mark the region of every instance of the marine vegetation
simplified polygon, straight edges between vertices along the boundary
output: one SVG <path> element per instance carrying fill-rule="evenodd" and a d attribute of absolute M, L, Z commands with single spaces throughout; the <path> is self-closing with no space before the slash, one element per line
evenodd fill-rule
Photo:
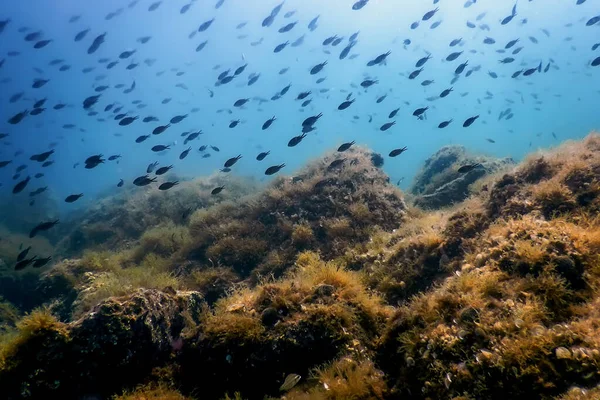
<path fill-rule="evenodd" d="M 600 185 L 600 134 L 590 134 L 586 139 L 535 155 L 503 173 L 483 177 L 467 200 L 439 210 L 421 210 L 405 203 L 364 149 L 354 147 L 341 169 L 331 171 L 332 154 L 312 162 L 295 178 L 281 177 L 257 193 L 198 209 L 185 224 L 162 220 L 138 236 L 126 249 L 85 252 L 81 258 L 63 260 L 41 275 L 37 284 L 57 290 L 45 306 L 31 311 L 5 301 L 0 308 L 0 385 L 9 398 L 77 397 L 92 393 L 103 398 L 126 399 L 164 398 L 251 399 L 381 399 L 414 398 L 493 399 L 505 396 L 515 399 L 592 399 L 600 382 L 600 338 L 596 332 L 600 321 Z"/>

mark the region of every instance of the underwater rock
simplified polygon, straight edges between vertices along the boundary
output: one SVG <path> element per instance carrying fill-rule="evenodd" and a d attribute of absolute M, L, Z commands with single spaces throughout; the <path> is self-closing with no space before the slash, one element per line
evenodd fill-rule
<path fill-rule="evenodd" d="M 63 238 L 57 246 L 61 254 L 66 257 L 79 256 L 85 250 L 112 250 L 122 248 L 141 237 L 149 229 L 165 223 L 169 223 L 185 225 L 195 210 L 210 206 L 229 199 L 240 198 L 254 191 L 256 186 L 254 181 L 233 177 L 225 179 L 225 175 L 221 174 L 186 182 L 182 181 L 178 186 L 167 192 L 160 191 L 155 188 L 135 188 L 124 194 L 106 198 L 91 208 L 77 214 L 68 222 L 61 224 L 61 229 L 69 229 L 61 232 Z M 228 189 L 220 196 L 210 196 L 210 189 L 222 185 L 226 180 Z M 176 177 L 169 175 L 169 179 L 175 180 Z"/>
<path fill-rule="evenodd" d="M 491 185 L 486 205 L 488 213 L 491 218 L 506 217 L 515 217 L 533 212 L 540 212 L 547 220 L 564 215 L 571 214 L 577 210 L 596 211 L 600 210 L 600 184 L 598 180 L 600 173 L 600 134 L 592 133 L 580 142 L 568 142 L 553 150 L 530 156 L 512 172 L 505 175 Z"/>
<path fill-rule="evenodd" d="M 221 399 L 224 392 L 241 392 L 242 398 L 261 399 L 267 395 L 276 396 L 287 375 L 291 373 L 307 376 L 310 370 L 346 354 L 367 354 L 390 312 L 378 296 L 370 294 L 362 285 L 360 273 L 346 270 L 341 264 L 323 262 L 315 253 L 305 252 L 298 257 L 294 273 L 279 281 L 264 283 L 253 290 L 241 290 L 217 303 L 213 312 L 206 314 L 195 332 L 185 338 L 186 344 L 180 358 L 179 378 L 184 392 L 196 393 L 200 391 L 208 399 Z"/>
<path fill-rule="evenodd" d="M 415 205 L 425 209 L 437 209 L 449 206 L 463 201 L 470 195 L 469 188 L 472 184 L 483 177 L 494 173 L 515 163 L 511 158 L 499 159 L 489 157 L 469 154 L 463 146 L 454 145 L 444 147 L 427 159 L 424 166 L 416 176 L 410 192 L 415 195 Z M 464 165 L 474 164 L 478 162 L 482 166 L 465 173 L 458 172 L 458 168 Z"/>
<path fill-rule="evenodd" d="M 325 260 L 343 255 L 348 247 L 369 241 L 371 230 L 377 228 L 389 232 L 401 226 L 406 208 L 401 192 L 389 182 L 389 178 L 372 162 L 372 153 L 365 148 L 353 147 L 344 153 L 329 153 L 311 163 L 292 178 L 279 177 L 261 194 L 237 203 L 227 203 L 196 212 L 191 218 L 190 224 L 191 244 L 184 250 L 185 258 L 196 261 L 204 265 L 219 265 L 231 268 L 243 278 L 251 276 L 255 278 L 272 274 L 279 276 L 292 265 L 298 253 L 303 250 L 318 250 Z"/>
<path fill-rule="evenodd" d="M 82 318 L 69 324 L 64 324 L 47 317 L 38 317 L 42 312 L 33 312 L 34 323 L 24 326 L 8 351 L 4 350 L 0 364 L 0 385 L 6 398 L 76 398 L 91 393 L 108 396 L 126 387 L 136 385 L 149 375 L 152 369 L 166 362 L 173 349 L 172 345 L 179 336 L 184 326 L 184 313 L 191 316 L 198 315 L 202 302 L 200 296 L 192 292 L 168 293 L 152 290 L 140 290 L 130 296 L 110 299 L 100 304 Z M 36 322 L 35 315 L 41 322 Z"/>

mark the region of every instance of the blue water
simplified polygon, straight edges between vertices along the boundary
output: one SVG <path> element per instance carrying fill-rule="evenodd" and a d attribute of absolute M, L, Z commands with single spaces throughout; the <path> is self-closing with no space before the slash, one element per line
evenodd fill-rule
<path fill-rule="evenodd" d="M 173 166 L 176 174 L 189 178 L 218 172 L 228 158 L 243 154 L 231 173 L 265 180 L 264 169 L 283 162 L 287 165 L 279 174 L 292 175 L 307 162 L 351 139 L 385 155 L 385 170 L 394 182 L 404 177 L 401 187 L 406 187 L 425 159 L 445 144 L 461 144 L 474 151 L 518 160 L 531 151 L 581 137 L 600 125 L 597 102 L 600 94 L 600 68 L 590 64 L 600 53 L 590 49 L 600 38 L 600 24 L 586 26 L 586 20 L 600 13 L 599 1 L 589 0 L 578 6 L 574 0 L 518 2 L 517 15 L 507 26 L 499 22 L 511 13 L 514 2 L 481 0 L 465 8 L 464 1 L 412 1 L 370 0 L 362 10 L 352 11 L 353 0 L 287 0 L 270 28 L 260 25 L 279 2 L 275 0 L 228 0 L 217 10 L 214 1 L 194 1 L 186 14 L 179 13 L 186 1 L 164 0 L 154 12 L 147 9 L 155 1 L 141 0 L 130 9 L 126 0 L 3 1 L 0 20 L 12 19 L 0 36 L 0 59 L 6 59 L 0 71 L 0 133 L 11 134 L 0 147 L 0 160 L 12 160 L 12 164 L 0 170 L 0 196 L 4 201 L 29 202 L 29 192 L 46 185 L 63 211 L 90 206 L 99 193 L 118 191 L 116 184 L 123 178 L 129 187 L 135 177 L 145 174 L 146 166 L 153 161 Z M 300 134 L 304 118 L 323 112 L 315 130 L 295 148 L 286 147 L 290 138 Z M 29 116 L 16 126 L 5 122 L 15 113 L 32 108 L 34 101 L 47 97 L 46 110 L 39 116 Z M 103 107 L 118 102 L 129 115 L 141 117 L 130 126 L 121 127 Z M 97 85 L 109 85 L 95 108 L 99 115 L 89 117 L 81 105 Z M 189 118 L 139 145 L 134 139 L 184 113 Z M 108 162 L 92 170 L 83 169 L 84 159 L 99 152 L 106 157 L 120 153 L 120 162 Z M 232 106 L 238 98 L 270 98 L 291 82 L 291 90 L 280 99 L 262 104 L 253 99 L 243 110 Z M 229 84 L 214 87 L 218 75 L 228 68 L 234 70 L 247 62 L 249 67 Z M 28 157 L 48 150 L 51 142 L 57 142 L 51 167 L 42 168 Z M 193 150 L 184 161 L 178 159 L 184 149 L 182 132 L 200 129 L 205 133 L 190 144 Z M 35 42 L 25 42 L 25 34 L 40 30 L 51 43 L 43 49 L 32 49 Z M 13 196 L 11 189 L 18 180 L 38 172 L 46 174 L 42 179 L 33 179 L 22 193 Z M 338 59 L 351 34 L 359 31 L 358 42 L 350 54 L 357 54 L 356 59 Z M 98 59 L 116 60 L 122 51 L 136 49 L 136 54 L 109 70 Z M 536 67 L 541 62 L 544 69 L 550 61 L 550 71 L 511 79 L 514 71 Z M 418 60 L 430 53 L 432 58 L 417 79 L 407 79 Z M 305 44 L 274 54 L 273 48 L 284 41 L 292 42 L 304 34 Z M 400 106 L 395 126 L 386 132 L 378 130 L 392 110 Z M 95 37 L 106 32 L 106 41 L 93 56 L 86 52 Z M 206 160 L 197 149 L 202 145 L 215 145 L 222 150 Z M 390 50 L 386 65 L 366 67 L 368 61 Z M 296 94 L 312 90 L 312 102 L 302 110 Z M 469 65 L 456 83 L 451 84 L 456 66 L 467 60 Z M 216 18 L 211 27 L 189 39 L 189 34 L 210 18 Z M 323 41 L 334 34 L 345 38 L 337 47 L 321 45 Z M 336 110 L 350 92 L 357 101 L 345 111 Z M 172 150 L 159 155 L 149 149 L 156 144 L 172 144 Z M 60 73 L 59 66 L 48 66 L 53 59 L 64 59 L 71 69 Z M 85 193 L 79 202 L 67 205 L 63 200 L 72 193 Z M 414 109 L 429 106 L 425 121 L 412 116 Z M 392 149 L 407 146 L 409 150 L 397 158 L 386 157 Z M 31 89 L 33 78 L 51 79 L 41 89 Z M 520 41 L 503 55 L 495 52 L 517 37 Z M 313 76 L 308 72 L 316 64 L 329 61 L 321 73 Z M 367 76 L 380 82 L 366 90 L 359 85 Z M 422 14 L 438 6 L 440 11 L 428 21 L 421 21 Z M 454 90 L 447 98 L 427 101 L 453 85 Z M 470 128 L 462 128 L 463 121 L 476 114 L 481 116 Z M 299 22 L 289 33 L 278 33 L 278 29 L 292 21 Z M 510 107 L 515 117 L 498 121 L 498 114 Z M 465 51 L 456 61 L 448 62 L 444 58 L 453 51 Z M 261 131 L 262 123 L 273 116 L 278 118 L 269 130 Z M 11 178 L 20 164 L 29 165 L 17 181 Z M 74 42 L 75 34 L 90 27 L 90 32 L 81 42 Z M 250 73 L 260 73 L 260 79 L 252 86 L 246 86 Z M 312 33 L 306 25 L 319 14 L 318 28 Z M 272 152 L 262 163 L 255 160 L 257 153 L 268 150 Z M 9 103 L 9 98 L 20 91 L 26 92 L 17 103 Z M 148 106 L 140 110 L 130 103 L 139 99 Z M 498 60 L 511 55 L 515 62 L 501 65 Z M 449 41 L 462 37 L 462 44 L 451 49 Z M 145 116 L 156 116 L 160 122 L 142 123 Z M 455 119 L 446 129 L 438 129 L 439 122 Z M 51 107 L 60 102 L 70 105 L 56 112 Z M 236 118 L 243 122 L 232 130 L 227 125 Z M 122 13 L 108 21 L 105 15 L 118 10 Z M 135 81 L 136 87 L 129 95 L 122 92 Z M 209 44 L 197 53 L 196 46 L 207 39 Z M 151 36 L 149 43 L 139 44 L 138 37 Z M 479 65 L 480 69 L 467 78 L 464 73 Z M 132 61 L 140 65 L 131 71 L 124 68 Z M 491 46 L 482 42 L 489 36 L 497 42 Z M 151 67 L 143 63 L 149 57 L 157 60 Z M 78 22 L 68 23 L 73 15 L 82 15 Z M 386 93 L 388 97 L 379 105 L 375 100 Z M 435 81 L 428 87 L 420 85 L 426 79 Z M 512 56 L 512 49 L 524 47 L 518 55 Z M 421 23 L 416 30 L 409 27 L 415 20 Z M 247 26 L 238 30 L 235 26 L 247 20 Z M 442 21 L 437 29 L 429 29 L 435 21 Z M 83 74 L 85 67 L 96 67 L 91 73 Z M 286 66 L 290 68 L 284 76 L 277 73 Z M 75 129 L 62 129 L 64 124 L 75 124 Z M 488 71 L 497 72 L 498 79 L 490 78 Z M 283 15 L 295 9 L 296 13 L 287 19 Z M 164 98 L 173 98 L 169 104 L 160 104 Z M 467 27 L 467 20 L 477 24 L 476 28 Z M 188 91 L 175 86 L 183 82 Z M 6 55 L 11 51 L 21 52 L 16 56 Z M 249 44 L 263 38 L 261 45 Z M 479 28 L 486 23 L 490 31 Z M 485 99 L 488 90 L 494 97 Z"/>

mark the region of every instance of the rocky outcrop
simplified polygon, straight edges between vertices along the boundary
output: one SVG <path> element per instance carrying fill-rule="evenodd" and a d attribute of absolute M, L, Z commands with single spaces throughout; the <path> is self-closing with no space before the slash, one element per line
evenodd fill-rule
<path fill-rule="evenodd" d="M 515 164 L 511 158 L 499 159 L 486 156 L 469 154 L 464 147 L 455 145 L 444 147 L 430 157 L 415 178 L 413 185 L 410 190 L 415 196 L 415 205 L 425 209 L 438 209 L 458 203 L 466 199 L 470 194 L 469 188 L 475 182 L 483 177 Z M 464 165 L 478 163 L 482 166 L 465 173 L 458 173 L 458 168 Z"/>
<path fill-rule="evenodd" d="M 21 327 L 20 334 L 5 351 L 0 367 L 0 385 L 5 399 L 39 398 L 79 398 L 85 395 L 109 396 L 124 388 L 138 384 L 149 375 L 153 368 L 164 364 L 169 358 L 185 324 L 184 316 L 197 316 L 202 303 L 200 297 L 193 292 L 167 293 L 154 290 L 140 290 L 130 296 L 122 298 L 112 298 L 100 304 L 79 320 L 68 324 L 63 324 L 34 314 L 28 324 Z"/>

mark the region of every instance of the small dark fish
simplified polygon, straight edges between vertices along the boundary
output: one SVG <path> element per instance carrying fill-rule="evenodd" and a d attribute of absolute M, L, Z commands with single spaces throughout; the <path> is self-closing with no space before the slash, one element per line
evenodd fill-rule
<path fill-rule="evenodd" d="M 255 74 L 250 77 L 248 82 L 248 86 L 252 86 L 253 84 L 257 82 L 261 75 L 259 74 Z"/>
<path fill-rule="evenodd" d="M 181 115 L 173 117 L 170 121 L 170 124 L 176 124 L 184 120 L 188 115 L 186 113 L 185 115 Z"/>
<path fill-rule="evenodd" d="M 23 191 L 29 182 L 30 181 L 30 177 L 28 176 L 27 178 L 17 183 L 13 188 L 12 192 L 13 194 L 17 194 Z"/>
<path fill-rule="evenodd" d="M 118 182 L 117 187 L 119 187 L 119 188 L 123 186 L 124 184 L 124 183 L 123 179 L 120 179 L 119 184 Z"/>
<path fill-rule="evenodd" d="M 451 41 L 449 46 L 452 47 L 453 47 L 461 43 L 462 39 L 463 38 L 458 38 L 460 39 L 455 39 Z"/>
<path fill-rule="evenodd" d="M 155 174 L 161 176 L 159 175 L 163 175 L 166 173 L 171 169 L 173 168 L 173 165 L 169 165 L 171 166 L 167 166 L 159 168 L 156 170 Z"/>
<path fill-rule="evenodd" d="M 85 37 L 90 30 L 89 28 L 79 32 L 75 37 L 74 39 L 76 43 L 77 42 L 80 41 L 85 38 Z"/>
<path fill-rule="evenodd" d="M 285 163 L 283 164 L 272 166 L 266 169 L 265 174 L 266 175 L 272 175 L 278 172 L 283 168 L 285 167 Z"/>
<path fill-rule="evenodd" d="M 397 149 L 392 150 L 389 154 L 389 157 L 395 157 L 401 154 L 407 150 L 407 149 L 406 145 L 405 147 Z"/>
<path fill-rule="evenodd" d="M 415 65 L 416 68 L 421 68 L 427 61 L 431 59 L 431 55 L 426 56 L 418 60 L 416 64 Z"/>
<path fill-rule="evenodd" d="M 83 108 L 87 110 L 88 109 L 89 109 L 96 104 L 101 96 L 102 95 L 94 95 L 96 96 L 91 96 L 85 99 L 83 103 Z"/>
<path fill-rule="evenodd" d="M 235 128 L 240 122 L 240 120 L 232 120 L 229 125 L 229 128 Z"/>
<path fill-rule="evenodd" d="M 40 232 L 46 231 L 50 229 L 59 223 L 59 220 L 53 220 L 55 221 L 50 221 L 41 223 L 39 224 L 30 231 L 29 238 L 33 238 L 34 237 Z"/>
<path fill-rule="evenodd" d="M 365 79 L 367 80 L 362 81 L 360 85 L 365 89 L 375 84 L 379 83 L 379 81 L 377 80 Z"/>
<path fill-rule="evenodd" d="M 30 160 L 40 162 L 45 162 L 53 153 L 54 155 L 54 150 L 50 150 L 50 151 L 38 154 L 35 154 L 30 157 Z"/>
<path fill-rule="evenodd" d="M 49 78 L 48 80 L 40 79 L 35 79 L 32 85 L 32 88 L 40 88 L 47 84 L 49 82 Z"/>
<path fill-rule="evenodd" d="M 138 116 L 134 117 L 125 117 L 119 121 L 119 125 L 122 126 L 127 126 L 129 125 L 139 118 Z"/>
<path fill-rule="evenodd" d="M 422 108 L 420 108 L 416 109 L 413 113 L 413 116 L 417 116 L 418 117 L 425 113 L 428 109 L 430 107 L 426 107 Z"/>
<path fill-rule="evenodd" d="M 161 5 L 162 1 L 156 1 L 149 6 L 148 11 L 150 11 L 151 12 L 156 10 Z"/>
<path fill-rule="evenodd" d="M 205 31 L 211 26 L 215 19 L 213 18 L 209 20 L 204 22 L 199 26 L 198 31 L 199 32 L 203 32 Z"/>
<path fill-rule="evenodd" d="M 453 61 L 457 59 L 461 54 L 462 56 L 463 51 L 459 51 L 461 52 L 454 52 L 449 55 L 446 57 L 446 61 Z"/>
<path fill-rule="evenodd" d="M 383 124 L 380 128 L 380 131 L 386 131 L 390 128 L 396 124 L 396 122 L 394 121 Z"/>
<path fill-rule="evenodd" d="M 207 40 L 203 42 L 202 42 L 196 47 L 195 52 L 199 52 L 203 50 L 206 46 L 208 42 L 208 40 Z"/>
<path fill-rule="evenodd" d="M 595 16 L 590 19 L 586 22 L 586 26 L 591 26 L 597 24 L 599 21 L 600 23 L 600 14 L 599 16 Z"/>
<path fill-rule="evenodd" d="M 224 167 L 227 168 L 231 167 L 237 163 L 242 157 L 241 153 L 240 155 L 237 156 L 229 159 L 225 162 Z"/>
<path fill-rule="evenodd" d="M 143 135 L 136 138 L 135 142 L 137 143 L 141 143 L 148 139 L 149 137 L 150 139 L 150 135 Z"/>
<path fill-rule="evenodd" d="M 285 33 L 291 31 L 295 26 L 298 22 L 298 21 L 290 23 L 289 23 L 282 27 L 277 31 L 280 33 Z"/>
<path fill-rule="evenodd" d="M 486 142 L 487 141 L 490 143 L 496 143 L 495 140 L 494 140 L 490 138 L 486 138 Z"/>
<path fill-rule="evenodd" d="M 494 39 L 490 37 L 486 37 L 483 41 L 484 44 L 494 44 L 496 43 L 495 39 Z"/>
<path fill-rule="evenodd" d="M 369 0 L 358 0 L 353 5 L 351 9 L 356 11 L 361 9 L 366 5 L 367 5 Z"/>
<path fill-rule="evenodd" d="M 346 109 L 355 102 L 356 99 L 351 99 L 353 100 L 345 101 L 338 106 L 338 110 L 344 110 Z"/>
<path fill-rule="evenodd" d="M 133 184 L 140 187 L 149 185 L 151 183 L 156 182 L 156 179 L 158 178 L 151 178 L 147 175 L 143 175 L 145 176 L 141 176 L 134 179 Z"/>
<path fill-rule="evenodd" d="M 317 74 L 318 73 L 327 65 L 327 61 L 324 62 L 316 65 L 310 70 L 310 74 L 313 75 Z"/>
<path fill-rule="evenodd" d="M 151 148 L 151 150 L 154 152 L 160 152 L 165 151 L 169 149 L 170 149 L 170 145 L 156 145 Z"/>
<path fill-rule="evenodd" d="M 442 129 L 446 127 L 451 123 L 453 122 L 453 119 L 445 121 L 444 121 L 439 124 L 438 127 L 438 128 Z"/>
<path fill-rule="evenodd" d="M 168 125 L 160 126 L 156 127 L 153 131 L 152 133 L 153 135 L 157 135 L 161 134 L 172 125 L 170 124 L 166 124 Z"/>
<path fill-rule="evenodd" d="M 226 186 L 215 187 L 211 192 L 211 195 L 216 195 L 222 192 L 222 191 L 225 187 Z"/>
<path fill-rule="evenodd" d="M 463 123 L 463 127 L 468 127 L 472 125 L 479 117 L 479 115 L 473 117 L 471 117 L 464 121 L 466 122 Z"/>
<path fill-rule="evenodd" d="M 303 128 L 305 126 L 311 126 L 311 127 L 321 118 L 323 114 L 321 113 L 317 114 L 319 115 L 312 116 L 305 119 L 302 124 Z"/>
<path fill-rule="evenodd" d="M 453 90 L 453 88 L 448 88 L 450 89 L 445 89 L 440 95 L 441 98 L 443 98 L 449 95 Z"/>
<path fill-rule="evenodd" d="M 289 140 L 288 145 L 288 147 L 294 147 L 300 143 L 306 136 L 306 133 L 302 133 L 302 135 L 296 136 Z"/>
<path fill-rule="evenodd" d="M 14 268 L 15 271 L 23 270 L 24 269 L 31 264 L 37 259 L 37 256 L 34 256 L 34 257 L 17 262 Z M 33 202 L 29 204 L 31 205 L 34 203 Z"/>
<path fill-rule="evenodd" d="M 278 53 L 282 51 L 289 43 L 289 41 L 287 41 L 285 42 L 280 44 L 275 47 L 273 52 L 276 53 Z"/>
<path fill-rule="evenodd" d="M 343 158 L 341 159 L 337 159 L 331 162 L 327 168 L 328 170 L 332 170 L 342 166 L 346 160 L 347 159 Z"/>
<path fill-rule="evenodd" d="M 506 17 L 501 21 L 501 25 L 505 25 L 512 21 L 512 19 L 513 19 L 515 15 L 511 15 L 513 14 L 510 15 Z"/>
<path fill-rule="evenodd" d="M 302 100 L 309 96 L 311 93 L 311 91 L 307 91 L 309 92 L 303 92 L 299 93 L 296 99 L 297 100 Z"/>
<path fill-rule="evenodd" d="M 356 42 L 350 42 L 342 51 L 339 56 L 339 58 L 340 60 L 345 59 L 348 55 L 349 53 L 356 44 Z"/>
<path fill-rule="evenodd" d="M 355 141 L 351 141 L 353 142 L 348 142 L 343 144 L 338 147 L 337 151 L 339 152 L 343 152 L 347 150 L 355 144 Z"/>
<path fill-rule="evenodd" d="M 34 260 L 32 267 L 35 268 L 40 268 L 48 264 L 52 259 L 52 257 L 50 256 L 48 257 Z"/>
<path fill-rule="evenodd" d="M 464 165 L 459 168 L 458 168 L 457 172 L 462 174 L 467 173 L 475 169 L 482 167 L 482 164 L 480 163 L 475 163 L 471 164 L 468 164 Z"/>
<path fill-rule="evenodd" d="M 16 261 L 19 262 L 25 259 L 32 247 L 30 246 L 20 252 L 17 257 Z"/>
<path fill-rule="evenodd" d="M 66 197 L 65 202 L 69 203 L 73 203 L 79 199 L 79 198 L 83 197 L 83 194 L 73 194 Z"/>
<path fill-rule="evenodd" d="M 382 95 L 384 96 L 379 96 L 381 97 L 377 98 L 376 103 L 378 104 L 384 101 L 387 96 L 388 95 Z"/>
<path fill-rule="evenodd" d="M 511 57 L 507 57 L 501 60 L 498 61 L 501 62 L 499 63 L 506 64 L 514 62 L 515 59 Z"/>
<path fill-rule="evenodd" d="M 270 153 L 270 151 L 266 151 L 268 152 L 261 152 L 256 158 L 256 160 L 261 161 L 265 159 Z"/>
<path fill-rule="evenodd" d="M 179 159 L 181 160 L 185 159 L 191 150 L 191 147 L 189 147 L 189 148 L 185 150 L 180 154 Z"/>
<path fill-rule="evenodd" d="M 440 8 L 436 8 L 436 9 L 429 11 L 424 14 L 422 18 L 422 21 L 426 21 L 430 19 L 436 14 L 439 9 Z"/>
<path fill-rule="evenodd" d="M 600 56 L 596 58 L 591 62 L 591 66 L 599 66 L 600 64 Z"/>
<path fill-rule="evenodd" d="M 88 49 L 87 53 L 90 54 L 92 54 L 96 52 L 100 46 L 101 45 L 103 44 L 105 39 L 106 33 L 100 35 L 95 38 L 92 44 Z"/>
<path fill-rule="evenodd" d="M 512 48 L 515 44 L 519 42 L 519 39 L 515 39 L 510 41 L 505 45 L 505 49 L 509 49 Z"/>
<path fill-rule="evenodd" d="M 162 184 L 159 186 L 159 190 L 163 191 L 168 190 L 175 186 L 179 184 L 178 180 L 173 182 L 166 182 Z"/>
<path fill-rule="evenodd" d="M 189 9 L 192 5 L 194 3 L 189 3 L 185 5 L 180 9 L 180 14 L 185 14 Z"/>
<path fill-rule="evenodd" d="M 274 115 L 273 117 L 264 122 L 262 126 L 262 130 L 265 130 L 269 128 L 276 119 L 276 118 Z"/>
<path fill-rule="evenodd" d="M 243 99 L 239 99 L 234 103 L 234 107 L 241 107 L 245 105 L 250 99 L 246 98 L 241 98 Z"/>

